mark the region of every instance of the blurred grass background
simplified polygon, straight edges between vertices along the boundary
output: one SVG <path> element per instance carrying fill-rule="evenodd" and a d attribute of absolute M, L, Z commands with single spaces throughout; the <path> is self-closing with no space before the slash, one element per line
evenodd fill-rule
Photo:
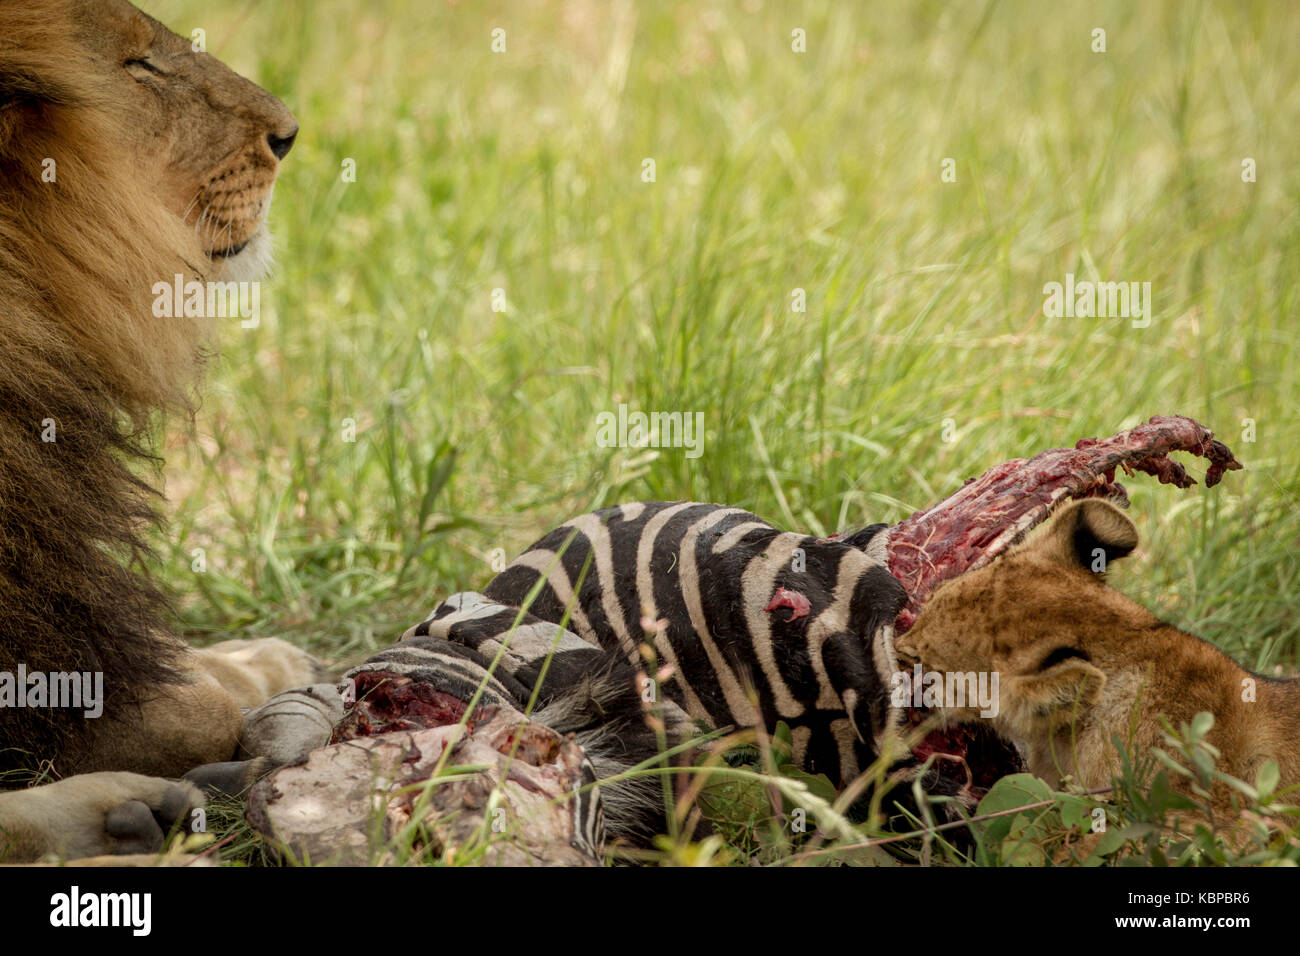
<path fill-rule="evenodd" d="M 351 661 L 387 643 L 448 593 L 485 584 L 495 548 L 511 558 L 541 532 L 578 512 L 620 500 L 696 498 L 746 507 L 786 527 L 820 532 L 905 517 L 1001 460 L 1114 432 L 1159 413 L 1186 413 L 1215 430 L 1247 466 L 1215 489 L 1180 492 L 1139 476 L 1127 482 L 1144 548 L 1114 575 L 1118 587 L 1255 668 L 1292 667 L 1300 658 L 1295 550 L 1300 536 L 1300 360 L 1296 349 L 1300 251 L 1300 68 L 1293 9 L 1284 3 L 721 3 L 152 0 L 142 6 L 182 35 L 203 27 L 210 51 L 283 98 L 302 123 L 272 210 L 280 264 L 263 290 L 260 328 L 225 328 L 194 431 L 172 435 L 166 476 L 174 518 L 161 552 L 193 637 L 288 636 L 334 661 Z M 1077 278 L 1152 283 L 1156 318 L 1143 330 L 1121 318 L 1045 319 L 1043 285 Z M 705 451 L 599 448 L 595 416 L 623 402 L 633 409 L 705 412 Z M 492 53 L 492 29 L 505 29 L 506 53 Z M 1093 29 L 1106 29 L 1106 53 L 1092 53 Z M 806 30 L 807 53 L 791 51 L 794 29 Z M 955 160 L 956 183 L 940 181 L 943 159 Z M 1256 160 L 1257 182 L 1241 181 L 1245 157 Z M 806 313 L 792 311 L 793 289 L 806 290 Z M 642 182 L 643 159 L 656 161 L 656 182 Z M 507 311 L 493 311 L 493 289 L 505 290 Z"/>

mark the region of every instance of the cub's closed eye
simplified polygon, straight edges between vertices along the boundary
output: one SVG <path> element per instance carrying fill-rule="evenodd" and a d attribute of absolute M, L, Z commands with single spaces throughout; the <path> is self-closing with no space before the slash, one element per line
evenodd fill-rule
<path fill-rule="evenodd" d="M 1051 651 L 1043 660 L 1039 666 L 1039 671 L 1043 671 L 1067 660 L 1076 659 L 1090 662 L 1090 656 L 1084 651 L 1075 647 L 1062 646 Z"/>

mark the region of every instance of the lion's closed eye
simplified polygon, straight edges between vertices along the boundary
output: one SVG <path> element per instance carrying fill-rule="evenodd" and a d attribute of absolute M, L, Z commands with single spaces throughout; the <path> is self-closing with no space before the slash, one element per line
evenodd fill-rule
<path fill-rule="evenodd" d="M 147 54 L 130 58 L 124 63 L 124 67 L 138 79 L 154 76 L 162 76 L 166 75 L 164 70 L 159 67 Z"/>

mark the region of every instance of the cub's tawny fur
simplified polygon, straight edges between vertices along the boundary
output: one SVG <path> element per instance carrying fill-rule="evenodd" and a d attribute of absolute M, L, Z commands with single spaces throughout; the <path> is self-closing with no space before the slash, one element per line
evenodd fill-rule
<path fill-rule="evenodd" d="M 1165 744 L 1157 717 L 1164 714 L 1175 726 L 1206 710 L 1216 718 L 1207 740 L 1222 752 L 1219 769 L 1252 783 L 1263 762 L 1277 760 L 1283 787 L 1300 782 L 1300 682 L 1251 674 L 1205 641 L 1157 619 L 1150 611 L 1107 585 L 1099 569 L 1131 552 L 1139 543 L 1135 526 L 1120 509 L 1097 499 L 1070 505 L 1028 541 L 989 566 L 954 579 L 936 591 L 909 632 L 897 642 L 900 659 L 934 672 L 998 672 L 1000 695 L 997 717 L 981 718 L 973 708 L 953 708 L 945 714 L 955 724 L 991 719 L 995 730 L 1019 746 L 1030 771 L 1054 783 L 1069 774 L 1087 788 L 1106 786 L 1117 768 L 1113 734 L 1142 748 Z M 1230 791 L 1225 786 L 1212 793 L 1216 804 L 1227 806 Z"/>

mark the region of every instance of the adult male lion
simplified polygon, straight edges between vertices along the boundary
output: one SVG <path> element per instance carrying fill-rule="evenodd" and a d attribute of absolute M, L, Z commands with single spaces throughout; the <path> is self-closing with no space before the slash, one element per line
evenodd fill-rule
<path fill-rule="evenodd" d="M 137 472 L 151 458 L 149 440 L 159 411 L 188 409 L 208 330 L 201 318 L 156 318 L 153 307 L 157 282 L 255 280 L 268 262 L 266 216 L 278 167 L 298 133 L 295 119 L 281 102 L 122 0 L 0 0 L 0 477 L 0 770 L 45 765 L 67 781 L 0 795 L 0 860 L 33 859 L 50 852 L 76 856 L 155 847 L 164 826 L 201 800 L 194 788 L 146 776 L 175 777 L 200 764 L 233 758 L 245 708 L 286 687 L 311 683 L 311 658 L 280 641 L 237 642 L 192 652 L 167 632 L 167 602 L 141 569 L 156 495 Z M 19 674 L 102 674 L 103 715 L 86 720 L 86 707 L 53 707 L 17 680 Z"/>

